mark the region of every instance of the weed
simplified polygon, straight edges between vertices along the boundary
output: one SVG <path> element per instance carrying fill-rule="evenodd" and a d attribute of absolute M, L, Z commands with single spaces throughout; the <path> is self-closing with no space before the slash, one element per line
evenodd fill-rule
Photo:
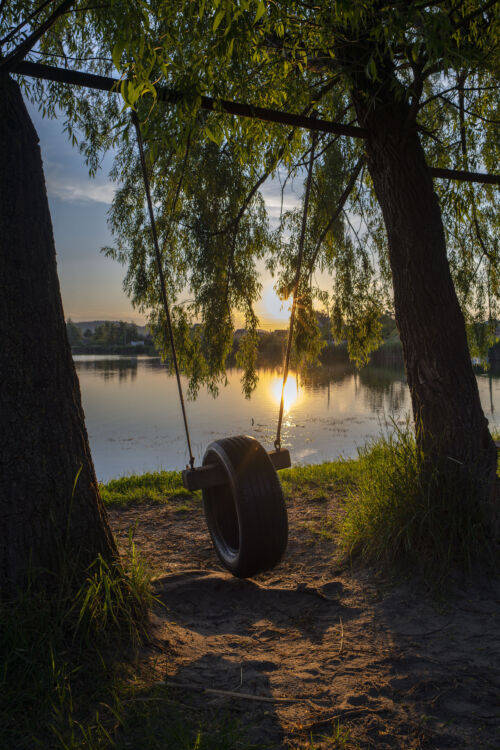
<path fill-rule="evenodd" d="M 321 746 L 329 748 L 329 750 L 359 750 L 359 745 L 353 742 L 349 728 L 342 726 L 338 720 L 337 722 L 333 727 L 333 734 L 329 735 L 323 735 L 318 738 L 321 742 Z M 317 746 L 312 735 L 311 736 L 308 750 L 316 750 Z"/>
<path fill-rule="evenodd" d="M 150 570 L 138 553 L 130 535 L 128 552 L 123 561 L 106 562 L 100 555 L 89 568 L 86 578 L 76 595 L 68 614 L 75 616 L 74 636 L 87 640 L 99 638 L 107 644 L 110 638 L 114 640 L 118 635 L 122 635 L 133 644 L 138 644 L 147 635 L 146 630 L 147 615 L 154 599 L 150 587 Z"/>

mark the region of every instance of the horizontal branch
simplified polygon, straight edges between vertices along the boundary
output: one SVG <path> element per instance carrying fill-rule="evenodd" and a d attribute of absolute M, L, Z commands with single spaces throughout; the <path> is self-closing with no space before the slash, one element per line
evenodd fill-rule
<path fill-rule="evenodd" d="M 500 175 L 472 172 L 460 170 L 454 170 L 450 169 L 429 167 L 429 171 L 432 176 L 438 178 L 453 179 L 453 180 L 496 185 L 500 185 Z"/>
<path fill-rule="evenodd" d="M 234 115 L 257 119 L 264 121 L 304 128 L 308 130 L 338 134 L 358 138 L 365 138 L 368 134 L 366 130 L 358 127 L 333 122 L 267 108 L 260 107 L 238 102 L 215 99 L 205 96 L 201 96 L 201 109 L 212 111 L 221 111 Z M 24 61 L 13 68 L 11 72 L 61 83 L 72 84 L 94 89 L 119 93 L 119 80 L 114 78 L 64 69 L 33 62 Z M 159 86 L 156 89 L 159 101 L 172 104 L 182 101 L 187 96 L 184 92 Z"/>
<path fill-rule="evenodd" d="M 358 138 L 367 138 L 369 133 L 366 129 L 267 108 L 257 107 L 248 104 L 225 100 L 218 100 L 205 96 L 201 96 L 201 109 L 212 111 L 221 111 L 234 115 L 258 119 L 263 121 L 303 128 L 308 130 L 335 134 Z M 118 93 L 119 80 L 114 78 L 54 67 L 27 61 L 19 62 L 11 72 L 31 77 L 62 83 L 77 85 L 96 90 Z M 489 184 L 500 185 L 500 175 L 479 173 L 430 167 L 429 171 L 433 177 Z M 164 87 L 157 87 L 158 98 L 163 102 L 173 104 L 178 102 L 186 97 L 186 93 Z"/>

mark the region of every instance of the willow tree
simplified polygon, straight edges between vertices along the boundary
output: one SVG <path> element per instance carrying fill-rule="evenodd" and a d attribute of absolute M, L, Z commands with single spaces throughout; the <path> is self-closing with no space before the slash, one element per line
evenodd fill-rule
<path fill-rule="evenodd" d="M 497 186 L 439 182 L 428 169 L 494 170 L 499 160 L 499 2 L 487 2 L 325 2 L 200 0 L 155 6 L 155 29 L 148 45 L 128 31 L 112 50 L 115 65 L 128 80 L 121 88 L 126 101 L 141 112 L 150 141 L 152 165 L 162 147 L 186 144 L 186 138 L 210 139 L 240 159 L 242 171 L 253 185 L 248 194 L 249 205 L 264 177 L 280 169 L 298 170 L 310 145 L 304 132 L 226 116 L 224 99 L 300 113 L 358 128 L 356 138 L 322 137 L 316 149 L 316 217 L 309 235 L 306 269 L 301 281 L 302 343 L 311 329 L 314 267 L 333 271 L 333 309 L 336 330 L 347 331 L 353 355 L 363 360 L 378 337 L 377 311 L 390 300 L 393 305 L 402 343 L 418 444 L 430 468 L 455 487 L 450 496 L 450 511 L 464 505 L 496 529 L 499 505 L 495 495 L 496 452 L 481 405 L 471 362 L 467 331 L 486 330 L 473 321 L 494 325 L 499 291 Z M 200 173 L 181 167 L 181 154 L 171 160 L 170 173 L 178 175 L 178 212 L 170 217 L 190 236 L 182 211 L 182 192 L 195 189 Z M 295 253 L 292 215 L 290 242 L 274 242 L 274 262 L 284 261 L 279 287 L 285 295 L 290 289 Z M 187 92 L 176 107 L 163 114 L 160 103 L 148 117 L 148 108 L 155 105 L 156 86 L 161 84 Z M 205 279 L 187 275 L 198 315 L 209 318 L 214 312 L 203 300 Z M 226 278 L 235 302 L 247 292 L 236 284 L 231 269 L 240 255 L 226 252 Z M 238 231 L 238 213 L 219 224 L 229 241 Z M 211 115 L 201 114 L 202 96 L 208 94 L 216 100 Z M 231 323 L 231 315 L 220 314 L 220 335 Z M 226 199 L 230 187 L 212 197 L 214 207 Z M 179 238 L 175 257 L 188 259 Z M 195 240 L 209 252 L 208 234 Z M 251 249 L 246 247 L 241 258 L 250 258 Z M 161 179 L 169 178 L 163 167 Z"/>
<path fill-rule="evenodd" d="M 139 170 L 127 107 L 137 108 L 146 142 L 164 261 L 175 308 L 176 338 L 194 386 L 203 381 L 215 388 L 222 377 L 236 308 L 245 315 L 249 332 L 243 341 L 239 359 L 246 367 L 245 389 L 253 387 L 256 319 L 252 308 L 260 292 L 254 262 L 266 252 L 270 266 L 279 273 L 279 287 L 286 296 L 295 271 L 295 216 L 284 216 L 285 236 L 269 232 L 258 191 L 269 174 L 298 173 L 311 145 L 310 136 L 289 118 L 290 127 L 260 121 L 251 108 L 261 106 L 338 123 L 338 129 L 325 127 L 315 146 L 314 218 L 311 222 L 300 286 L 301 309 L 296 343 L 314 349 L 314 269 L 331 270 L 335 331 L 347 334 L 353 356 L 363 362 L 378 337 L 378 310 L 393 303 L 401 337 L 418 441 L 430 465 L 456 484 L 450 515 L 459 503 L 491 524 L 499 515 L 494 497 L 496 453 L 481 406 L 468 348 L 466 323 L 494 319 L 498 294 L 498 214 L 495 210 L 495 187 L 434 181 L 429 167 L 492 171 L 498 162 L 498 36 L 499 2 L 342 2 L 309 4 L 292 0 L 188 0 L 124 3 L 114 0 L 91 9 L 81 3 L 62 2 L 64 12 L 37 41 L 36 53 L 29 53 L 30 42 L 18 45 L 18 55 L 106 74 L 114 67 L 121 73 L 119 91 L 126 105 L 122 110 L 115 95 L 83 94 L 63 85 L 23 82 L 26 92 L 49 114 L 62 109 L 70 136 L 77 137 L 92 170 L 98 166 L 100 151 L 114 144 L 118 151 L 113 177 L 122 183 L 110 216 L 118 244 L 110 251 L 128 265 L 126 286 L 136 304 L 152 310 L 152 321 L 162 322 Z M 8 2 L 3 47 L 6 62 L 18 36 L 50 14 L 52 5 L 43 3 L 31 19 L 31 3 Z M 247 118 L 228 117 L 224 100 L 241 101 Z M 28 20 L 20 30 L 7 31 L 24 11 Z M 178 91 L 165 103 L 164 87 Z M 190 318 L 202 324 L 192 336 Z M 210 112 L 204 94 L 213 98 Z M 181 303 L 187 287 L 189 301 Z"/>

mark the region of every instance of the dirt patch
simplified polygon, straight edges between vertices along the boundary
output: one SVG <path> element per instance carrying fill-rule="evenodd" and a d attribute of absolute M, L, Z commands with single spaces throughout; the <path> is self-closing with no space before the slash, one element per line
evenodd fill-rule
<path fill-rule="evenodd" d="M 290 539 L 285 560 L 271 572 L 251 580 L 235 580 L 220 565 L 211 544 L 200 503 L 145 505 L 110 512 L 112 527 L 123 545 L 132 527 L 135 542 L 156 571 L 155 589 L 166 608 L 157 607 L 154 618 L 156 674 L 164 677 L 185 704 L 237 714 L 256 748 L 424 748 L 483 748 L 500 749 L 500 581 L 480 578 L 456 589 L 438 604 L 416 583 L 387 587 L 370 572 L 336 569 L 333 560 L 335 549 L 333 522 L 339 506 L 334 496 L 305 501 L 297 497 L 289 500 Z"/>

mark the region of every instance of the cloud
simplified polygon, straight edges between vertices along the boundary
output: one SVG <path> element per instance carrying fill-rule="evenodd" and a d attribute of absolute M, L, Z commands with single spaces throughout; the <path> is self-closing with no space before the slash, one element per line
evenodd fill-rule
<path fill-rule="evenodd" d="M 296 186 L 293 179 L 288 181 L 285 187 L 282 201 L 282 192 L 280 180 L 276 177 L 267 179 L 260 191 L 265 202 L 269 218 L 272 225 L 277 225 L 279 221 L 281 213 L 296 208 L 300 205 L 300 193 L 301 183 L 298 183 L 299 187 L 299 192 L 295 191 Z M 282 174 L 282 181 L 286 176 L 286 170 L 281 170 Z"/>
<path fill-rule="evenodd" d="M 49 196 L 58 198 L 65 201 L 81 201 L 102 203 L 109 205 L 112 201 L 116 190 L 116 186 L 110 182 L 98 183 L 89 179 L 88 181 L 63 179 L 53 174 L 48 174 L 46 182 Z"/>

